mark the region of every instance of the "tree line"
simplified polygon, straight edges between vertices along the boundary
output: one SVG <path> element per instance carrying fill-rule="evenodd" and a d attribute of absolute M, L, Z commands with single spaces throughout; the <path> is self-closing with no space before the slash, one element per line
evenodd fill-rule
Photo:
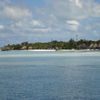
<path fill-rule="evenodd" d="M 2 51 L 9 50 L 23 50 L 38 49 L 54 49 L 58 50 L 65 49 L 100 49 L 100 40 L 95 41 L 91 40 L 87 40 L 81 39 L 78 41 L 76 41 L 72 39 L 70 39 L 70 40 L 66 42 L 62 41 L 56 41 L 56 40 L 49 42 L 39 42 L 33 43 L 23 42 L 19 44 L 13 44 L 11 45 L 9 44 L 1 48 Z"/>

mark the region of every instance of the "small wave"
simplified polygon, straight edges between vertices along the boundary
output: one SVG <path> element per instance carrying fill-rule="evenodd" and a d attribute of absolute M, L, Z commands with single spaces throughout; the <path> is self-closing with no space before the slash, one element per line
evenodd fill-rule
<path fill-rule="evenodd" d="M 100 55 L 99 51 L 98 53 L 96 52 L 88 53 L 90 52 L 82 53 L 84 52 L 80 53 L 55 53 L 41 54 L 4 54 L 0 55 L 0 57 L 67 57 L 70 56 L 68 57 L 79 56 L 100 56 Z"/>

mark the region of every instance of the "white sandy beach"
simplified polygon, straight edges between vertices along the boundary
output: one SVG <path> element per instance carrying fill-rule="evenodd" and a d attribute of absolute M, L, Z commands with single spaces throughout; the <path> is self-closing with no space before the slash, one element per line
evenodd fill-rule
<path fill-rule="evenodd" d="M 100 50 L 88 49 L 83 49 L 79 50 L 73 49 L 63 49 L 59 50 L 51 49 L 34 49 L 32 50 L 17 50 L 20 51 L 74 51 L 72 52 L 77 51 L 100 51 Z"/>

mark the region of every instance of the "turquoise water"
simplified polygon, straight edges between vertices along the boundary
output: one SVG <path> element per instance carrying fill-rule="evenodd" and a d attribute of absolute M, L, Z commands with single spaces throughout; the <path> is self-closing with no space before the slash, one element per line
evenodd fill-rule
<path fill-rule="evenodd" d="M 78 52 L 80 51 L 73 52 L 61 51 L 53 52 L 55 51 L 49 52 L 42 52 L 22 51 L 7 51 L 9 52 L 3 51 L 5 52 L 0 52 L 0 100 L 100 100 L 100 52 Z"/>

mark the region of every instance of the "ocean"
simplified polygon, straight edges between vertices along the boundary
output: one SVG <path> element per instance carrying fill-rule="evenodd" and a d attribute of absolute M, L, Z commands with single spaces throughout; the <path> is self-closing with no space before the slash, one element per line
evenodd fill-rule
<path fill-rule="evenodd" d="M 0 100 L 100 100 L 100 51 L 0 51 Z"/>

